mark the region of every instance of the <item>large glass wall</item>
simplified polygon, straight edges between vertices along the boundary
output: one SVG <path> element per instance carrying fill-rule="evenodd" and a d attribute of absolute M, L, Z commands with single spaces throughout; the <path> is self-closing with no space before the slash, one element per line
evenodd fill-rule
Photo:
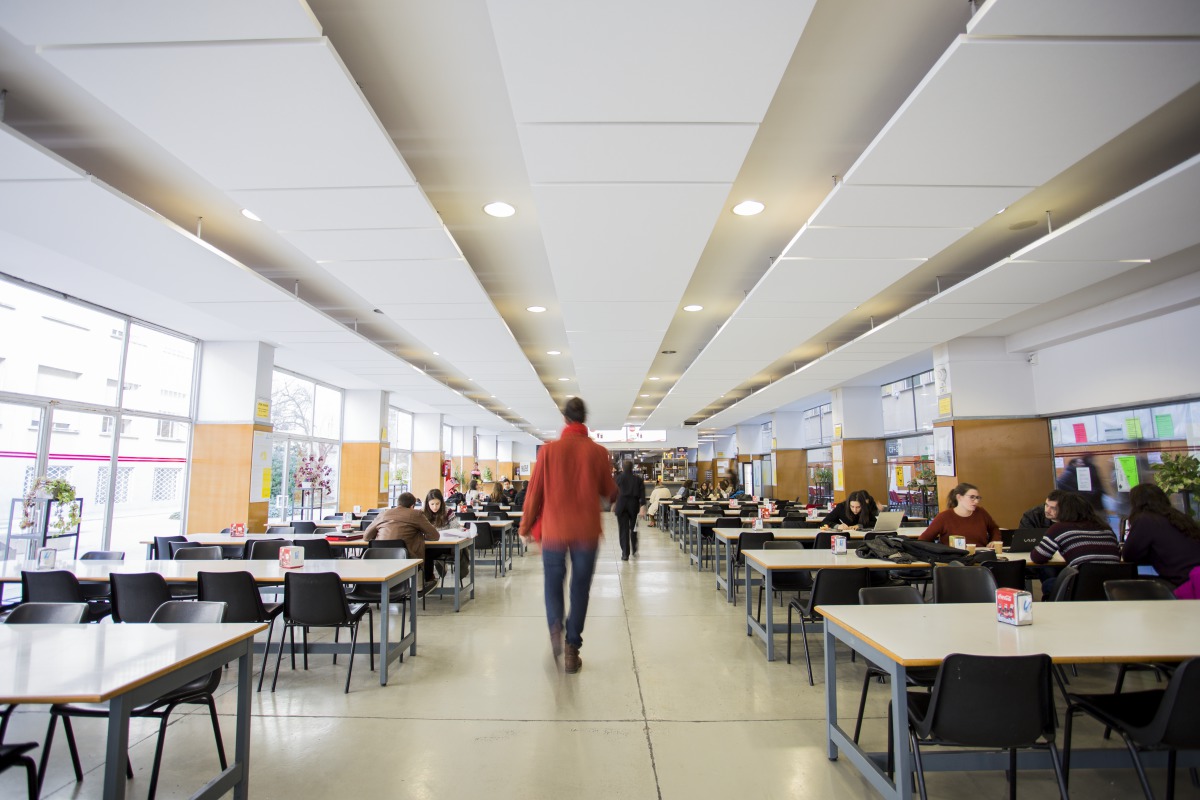
<path fill-rule="evenodd" d="M 0 508 L 0 532 L 20 532 L 21 501 L 39 476 L 68 480 L 81 503 L 79 552 L 109 548 L 138 554 L 148 536 L 181 533 L 184 517 L 197 346 L 195 341 L 110 311 L 0 277 L 0 492 L 6 500 Z M 2 557 L 25 557 L 29 541 L 6 549 Z M 74 550 L 73 538 L 49 542 L 52 546 Z"/>
<path fill-rule="evenodd" d="M 933 421 L 937 416 L 937 401 L 933 371 L 928 371 L 881 386 L 882 402 L 883 428 L 886 434 L 906 433 L 933 430 Z"/>
<path fill-rule="evenodd" d="M 831 444 L 833 437 L 832 404 L 825 404 L 804 411 L 802 417 L 802 424 L 804 440 L 807 445 L 811 447 Z"/>
<path fill-rule="evenodd" d="M 390 407 L 388 428 L 390 440 L 389 462 L 390 466 L 390 483 L 396 486 L 396 493 L 408 491 L 410 486 L 413 430 L 413 415 L 395 407 Z"/>
<path fill-rule="evenodd" d="M 886 439 L 886 458 L 888 481 L 888 493 L 887 504 L 890 509 L 904 511 L 910 516 L 922 516 L 930 519 L 938 513 L 938 503 L 933 458 L 933 434 Z"/>
<path fill-rule="evenodd" d="M 274 370 L 272 385 L 271 420 L 274 427 L 271 478 L 272 482 L 268 513 L 269 520 L 275 522 L 301 517 L 301 507 L 316 499 L 319 505 L 317 516 L 338 511 L 338 490 L 343 394 L 341 390 L 283 370 Z M 330 470 L 327 478 L 328 488 L 316 494 L 303 494 L 297 478 L 297 469 L 301 462 L 311 456 L 322 461 Z"/>

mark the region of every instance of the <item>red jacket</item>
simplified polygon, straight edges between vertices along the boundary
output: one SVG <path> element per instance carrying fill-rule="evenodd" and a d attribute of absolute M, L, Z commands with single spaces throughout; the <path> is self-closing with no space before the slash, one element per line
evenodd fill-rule
<path fill-rule="evenodd" d="M 583 424 L 571 423 L 564 428 L 559 439 L 541 447 L 526 493 L 520 530 L 522 536 L 531 536 L 535 525 L 540 522 L 541 538 L 545 546 L 577 545 L 596 546 L 602 530 L 600 502 L 601 496 L 615 502 L 618 490 L 612 477 L 609 455 L 605 448 L 589 439 L 587 429 Z"/>

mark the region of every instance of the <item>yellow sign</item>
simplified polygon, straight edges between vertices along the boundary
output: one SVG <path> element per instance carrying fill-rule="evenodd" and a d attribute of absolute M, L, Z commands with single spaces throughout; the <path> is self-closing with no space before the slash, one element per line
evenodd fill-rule
<path fill-rule="evenodd" d="M 952 415 L 952 404 L 950 395 L 945 395 L 938 398 L 938 413 L 939 417 L 947 417 Z"/>
<path fill-rule="evenodd" d="M 263 475 L 261 493 L 261 498 L 269 500 L 270 498 L 271 486 L 271 475 L 272 471 L 270 467 L 262 469 Z"/>
<path fill-rule="evenodd" d="M 895 468 L 895 484 L 898 489 L 905 489 L 904 470 L 902 465 L 897 465 Z"/>
<path fill-rule="evenodd" d="M 258 400 L 256 403 L 256 419 L 270 419 L 270 402 L 265 400 Z"/>
<path fill-rule="evenodd" d="M 842 438 L 842 424 L 834 424 L 834 438 L 838 439 Z"/>

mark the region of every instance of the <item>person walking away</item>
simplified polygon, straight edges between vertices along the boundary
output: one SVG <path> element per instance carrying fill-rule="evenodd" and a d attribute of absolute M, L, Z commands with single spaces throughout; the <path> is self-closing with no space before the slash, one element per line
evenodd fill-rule
<path fill-rule="evenodd" d="M 640 475 L 633 472 L 633 464 L 631 460 L 624 460 L 622 470 L 615 480 L 618 490 L 618 497 L 613 509 L 618 521 L 622 561 L 628 561 L 631 554 L 636 556 L 638 551 L 636 523 L 637 515 L 646 502 L 645 485 Z"/>
<path fill-rule="evenodd" d="M 556 661 L 564 654 L 563 667 L 567 673 L 577 673 L 582 665 L 580 651 L 598 545 L 602 529 L 600 499 L 616 502 L 617 488 L 612 478 L 607 449 L 589 439 L 586 423 L 587 410 L 582 398 L 573 397 L 563 407 L 564 427 L 559 439 L 542 447 L 528 485 L 520 531 L 523 540 L 540 537 L 544 570 L 545 601 L 552 651 Z M 569 615 L 564 612 L 564 588 L 568 556 L 571 563 L 570 600 Z"/>

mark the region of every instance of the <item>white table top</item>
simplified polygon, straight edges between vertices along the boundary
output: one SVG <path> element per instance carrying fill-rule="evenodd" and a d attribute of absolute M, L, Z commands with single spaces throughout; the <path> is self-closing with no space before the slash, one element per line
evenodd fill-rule
<path fill-rule="evenodd" d="M 287 569 L 281 568 L 277 560 L 163 561 L 87 561 L 65 562 L 55 568 L 71 571 L 83 582 L 107 582 L 111 573 L 135 573 L 158 572 L 170 583 L 195 583 L 199 572 L 250 572 L 258 583 L 283 583 L 285 573 L 336 572 L 344 582 L 363 583 L 382 583 L 415 569 L 423 562 L 419 559 L 334 559 L 330 560 L 306 560 L 303 567 Z M 35 562 L 21 561 L 5 561 L 0 568 L 0 582 L 20 582 L 21 570 L 36 570 Z"/>
<path fill-rule="evenodd" d="M 771 528 L 770 530 L 774 535 L 775 540 L 813 541 L 821 531 L 810 528 L 801 529 L 789 528 Z M 725 541 L 737 541 L 749 528 L 720 528 L 714 528 L 715 537 Z M 886 535 L 915 538 L 926 529 L 922 528 L 904 528 Z M 835 535 L 844 535 L 853 540 L 862 540 L 865 536 L 866 531 L 831 532 Z"/>
<path fill-rule="evenodd" d="M 30 625 L 0 625 L 0 662 L 5 666 L 0 672 L 0 703 L 85 703 L 102 702 L 266 629 L 267 625 L 258 623 L 229 624 L 156 624 Z"/>
<path fill-rule="evenodd" d="M 198 533 L 186 535 L 189 541 L 211 546 L 223 546 L 246 545 L 254 541 L 261 541 L 283 539 L 289 540 L 311 538 L 327 538 L 322 534 L 281 534 L 277 535 L 267 534 L 252 534 L 241 537 L 234 537 L 228 534 L 212 533 Z M 334 540 L 326 539 L 331 546 L 363 546 L 366 542 L 361 538 L 344 540 Z"/>
<path fill-rule="evenodd" d="M 752 562 L 766 570 L 801 570 L 838 569 L 867 567 L 874 569 L 894 569 L 929 568 L 929 563 L 919 562 L 900 564 L 888 560 L 859 558 L 851 548 L 845 555 L 835 555 L 828 549 L 785 549 L 783 550 L 759 550 L 743 551 L 743 555 L 747 562 Z"/>
<path fill-rule="evenodd" d="M 475 522 L 486 522 L 494 529 L 498 529 L 512 527 L 515 521 L 510 519 L 477 519 L 473 520 L 460 520 L 464 528 Z"/>
<path fill-rule="evenodd" d="M 905 666 L 938 665 L 950 652 L 989 655 L 1021 655 L 1046 653 L 1059 663 L 1103 663 L 1177 661 L 1200 655 L 1200 601 L 1175 601 L 1135 601 L 1034 603 L 1032 625 L 1013 626 L 997 621 L 995 604 L 942 604 L 878 606 L 822 606 L 817 609 L 827 618 L 871 643 Z"/>

